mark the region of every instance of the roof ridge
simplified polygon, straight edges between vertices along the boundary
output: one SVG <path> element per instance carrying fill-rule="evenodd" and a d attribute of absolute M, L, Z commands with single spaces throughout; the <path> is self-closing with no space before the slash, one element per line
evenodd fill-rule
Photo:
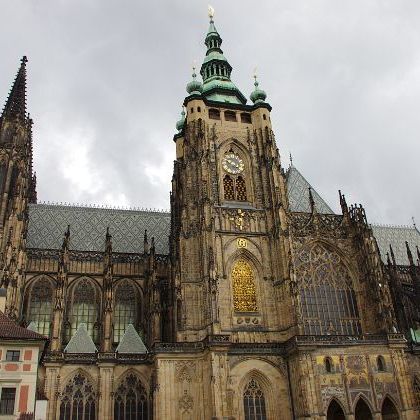
<path fill-rule="evenodd" d="M 103 204 L 76 203 L 64 202 L 42 201 L 41 202 L 33 203 L 29 205 L 44 206 L 64 207 L 75 208 L 80 208 L 99 209 L 108 210 L 131 211 L 136 211 L 158 213 L 170 213 L 170 210 L 168 209 L 148 208 L 131 206 L 115 206 Z"/>
<path fill-rule="evenodd" d="M 418 231 L 415 226 L 406 225 L 388 224 L 370 223 L 370 226 L 374 227 L 393 228 L 400 228 L 414 230 L 418 232 Z"/>

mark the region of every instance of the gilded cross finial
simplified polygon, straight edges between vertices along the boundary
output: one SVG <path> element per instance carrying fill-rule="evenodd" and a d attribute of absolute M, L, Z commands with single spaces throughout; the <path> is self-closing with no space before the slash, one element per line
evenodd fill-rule
<path fill-rule="evenodd" d="M 290 166 L 293 166 L 293 158 L 291 152 L 289 154 Z"/>
<path fill-rule="evenodd" d="M 208 15 L 210 19 L 210 21 L 213 21 L 214 13 L 215 13 L 214 8 L 210 5 L 208 5 Z"/>

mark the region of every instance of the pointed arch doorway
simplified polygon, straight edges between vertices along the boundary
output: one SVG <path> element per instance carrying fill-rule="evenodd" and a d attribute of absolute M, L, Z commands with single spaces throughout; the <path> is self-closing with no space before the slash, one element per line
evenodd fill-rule
<path fill-rule="evenodd" d="M 330 404 L 328 408 L 327 415 L 327 420 L 345 420 L 345 415 L 343 410 L 339 403 L 335 400 L 333 399 Z"/>
<path fill-rule="evenodd" d="M 368 405 L 363 399 L 361 397 L 357 403 L 355 410 L 355 420 L 373 420 L 372 414 L 370 409 Z"/>
<path fill-rule="evenodd" d="M 390 399 L 390 398 L 386 397 L 382 405 L 382 411 L 381 409 L 382 419 L 385 420 L 399 420 L 399 415 L 397 410 L 394 404 Z"/>

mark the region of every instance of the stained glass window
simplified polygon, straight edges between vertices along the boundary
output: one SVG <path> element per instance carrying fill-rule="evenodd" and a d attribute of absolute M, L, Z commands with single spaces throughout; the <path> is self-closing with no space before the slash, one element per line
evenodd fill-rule
<path fill-rule="evenodd" d="M 304 333 L 312 335 L 326 335 L 330 334 L 341 335 L 357 335 L 361 333 L 361 328 L 355 293 L 352 285 L 352 281 L 349 273 L 341 258 L 337 253 L 331 252 L 320 244 L 315 244 L 311 247 L 301 250 L 295 262 L 296 274 L 300 291 L 300 309 L 304 325 Z"/>
<path fill-rule="evenodd" d="M 232 179 L 229 175 L 225 175 L 224 180 L 223 178 L 224 192 L 224 196 L 225 200 L 235 200 L 234 184 Z"/>
<path fill-rule="evenodd" d="M 135 374 L 129 374 L 118 387 L 115 393 L 114 402 L 114 420 L 149 420 L 149 406 L 147 393 L 140 380 Z"/>
<path fill-rule="evenodd" d="M 124 280 L 117 285 L 115 296 L 114 319 L 114 342 L 119 342 L 124 334 L 127 326 L 131 323 L 136 327 L 137 321 L 137 309 L 139 305 L 137 297 L 137 293 L 135 287 L 128 280 Z"/>
<path fill-rule="evenodd" d="M 260 386 L 256 380 L 252 379 L 247 385 L 244 391 L 243 397 L 244 407 L 245 420 L 267 420 L 266 414 L 265 399 L 264 394 Z"/>
<path fill-rule="evenodd" d="M 237 201 L 246 201 L 247 199 L 246 187 L 244 178 L 240 176 L 238 176 L 236 180 L 236 189 Z"/>
<path fill-rule="evenodd" d="M 61 400 L 60 409 L 60 420 L 96 420 L 96 396 L 91 383 L 88 380 L 82 373 L 77 373 L 69 382 L 64 389 Z"/>
<path fill-rule="evenodd" d="M 86 324 L 87 331 L 92 338 L 94 342 L 98 342 L 98 330 L 97 326 L 98 316 L 98 309 L 97 296 L 95 289 L 90 280 L 84 278 L 78 282 L 73 292 L 73 298 L 71 310 L 70 321 L 71 337 L 75 333 L 79 325 L 82 323 Z"/>
<path fill-rule="evenodd" d="M 239 259 L 234 265 L 231 273 L 233 289 L 233 299 L 235 311 L 242 312 L 253 312 L 257 311 L 256 291 L 253 271 L 251 265 L 243 259 Z"/>
<path fill-rule="evenodd" d="M 52 302 L 53 294 L 51 282 L 46 277 L 42 277 L 36 281 L 31 288 L 29 298 L 28 318 L 28 322 L 34 322 L 38 333 L 49 337 L 52 313 Z"/>

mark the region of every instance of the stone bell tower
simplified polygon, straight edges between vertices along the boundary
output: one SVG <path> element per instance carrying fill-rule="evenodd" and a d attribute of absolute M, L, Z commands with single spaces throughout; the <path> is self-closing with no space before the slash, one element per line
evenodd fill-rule
<path fill-rule="evenodd" d="M 232 68 L 221 50 L 222 41 L 211 14 L 209 28 L 205 40 L 207 52 L 200 70 L 203 82 L 198 81 L 194 68 L 191 82 L 187 86 L 188 95 L 184 101 L 185 111 L 177 125 L 178 132 L 174 137 L 176 148 L 171 200 L 172 216 L 171 248 L 173 289 L 175 306 L 174 326 L 177 341 L 198 341 L 210 336 L 229 335 L 231 341 L 256 342 L 285 339 L 292 333 L 291 328 L 294 323 L 289 296 L 285 289 L 289 275 L 289 246 L 287 236 L 285 178 L 270 121 L 271 106 L 266 102 L 266 93 L 260 89 L 255 76 L 255 88 L 250 97 L 253 104 L 248 104 L 245 97 L 231 80 Z"/>
<path fill-rule="evenodd" d="M 36 179 L 32 172 L 32 121 L 26 111 L 26 68 L 27 58 L 23 57 L 17 74 L 0 118 L 0 234 L 0 243 L 1 287 L 7 288 L 6 309 L 6 314 L 13 319 L 17 319 L 20 305 L 20 290 L 23 280 L 23 269 L 25 261 L 25 244 L 27 221 L 27 202 L 36 202 Z"/>

